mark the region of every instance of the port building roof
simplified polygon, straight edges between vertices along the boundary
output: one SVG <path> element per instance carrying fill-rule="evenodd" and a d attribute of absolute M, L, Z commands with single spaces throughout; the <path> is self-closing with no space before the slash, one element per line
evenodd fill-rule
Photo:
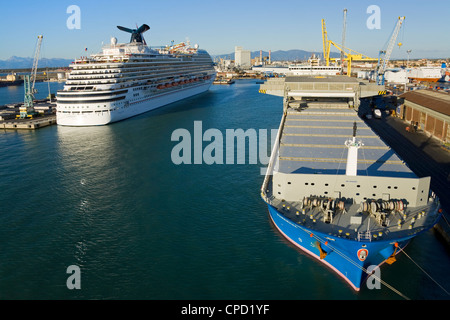
<path fill-rule="evenodd" d="M 401 95 L 400 97 L 406 100 L 427 108 L 440 113 L 447 116 L 450 116 L 450 94 L 431 90 L 415 90 L 413 91 L 407 92 Z"/>

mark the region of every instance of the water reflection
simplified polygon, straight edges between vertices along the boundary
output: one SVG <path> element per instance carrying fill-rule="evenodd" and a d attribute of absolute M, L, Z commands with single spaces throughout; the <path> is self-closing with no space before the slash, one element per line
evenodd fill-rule
<path fill-rule="evenodd" d="M 61 171 L 59 175 L 62 182 L 63 189 L 58 191 L 68 202 L 65 206 L 66 214 L 70 216 L 75 236 L 73 240 L 75 245 L 74 256 L 78 264 L 86 264 L 89 259 L 85 256 L 100 243 L 105 240 L 105 234 L 110 238 L 119 233 L 115 230 L 120 228 L 117 224 L 120 219 L 120 215 L 126 211 L 119 208 L 121 195 L 120 181 L 124 179 L 121 163 L 122 149 L 112 126 L 90 127 L 68 127 L 58 126 L 56 143 L 58 158 L 56 168 Z"/>

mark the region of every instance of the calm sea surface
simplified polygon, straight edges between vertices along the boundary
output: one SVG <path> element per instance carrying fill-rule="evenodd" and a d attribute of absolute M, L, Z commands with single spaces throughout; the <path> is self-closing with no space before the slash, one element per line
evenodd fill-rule
<path fill-rule="evenodd" d="M 203 132 L 210 128 L 218 128 L 225 135 L 226 129 L 277 129 L 282 114 L 282 98 L 259 94 L 256 81 L 238 81 L 230 86 L 213 86 L 209 92 L 121 122 L 106 126 L 80 128 L 52 126 L 33 131 L 0 131 L 0 299 L 282 299 L 403 299 L 386 287 L 356 293 L 338 276 L 291 245 L 275 230 L 269 219 L 266 204 L 260 199 L 260 189 L 263 179 L 260 173 L 261 164 L 249 164 L 221 165 L 216 164 L 174 165 L 170 155 L 177 142 L 171 140 L 172 131 L 180 128 L 189 130 L 194 141 L 194 121 L 202 121 Z M 382 279 L 411 299 L 449 299 L 448 295 L 404 255 L 399 255 L 396 263 L 381 268 Z M 450 255 L 432 230 L 411 241 L 406 251 L 427 273 L 448 290 L 450 286 Z M 0 88 L 0 105 L 23 100 L 23 87 Z M 81 272 L 81 290 L 69 290 L 66 285 L 67 267 L 77 265 Z M 48 94 L 47 83 L 37 83 L 40 98 Z M 63 84 L 51 83 L 53 92 Z"/>

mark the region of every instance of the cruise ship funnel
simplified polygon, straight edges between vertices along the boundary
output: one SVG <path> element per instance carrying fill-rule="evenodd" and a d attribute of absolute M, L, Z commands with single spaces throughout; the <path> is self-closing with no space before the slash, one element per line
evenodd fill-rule
<path fill-rule="evenodd" d="M 142 34 L 149 30 L 150 30 L 150 28 L 147 24 L 143 24 L 142 26 L 137 29 L 131 29 L 120 26 L 117 26 L 118 29 L 122 31 L 127 32 L 132 34 L 131 36 L 130 43 L 137 42 L 143 43 L 144 41 Z"/>

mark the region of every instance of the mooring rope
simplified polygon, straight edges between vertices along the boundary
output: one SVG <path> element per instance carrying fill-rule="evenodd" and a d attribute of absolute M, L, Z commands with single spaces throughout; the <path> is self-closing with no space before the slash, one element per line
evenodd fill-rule
<path fill-rule="evenodd" d="M 423 272 L 437 285 L 448 295 L 450 295 L 450 293 L 441 285 L 434 279 L 421 267 L 402 249 L 401 248 L 401 252 L 403 252 L 418 268 Z"/>
<path fill-rule="evenodd" d="M 365 273 L 372 276 L 374 278 L 391 290 L 396 293 L 400 296 L 407 300 L 411 300 L 408 297 L 380 278 L 374 274 L 370 273 L 367 269 L 363 267 L 358 264 L 352 259 L 332 246 L 328 245 L 333 251 L 337 253 L 342 257 L 354 265 Z M 319 239 L 317 240 L 321 241 L 319 238 L 314 235 L 314 238 Z"/>
<path fill-rule="evenodd" d="M 448 226 L 450 227 L 450 225 L 444 214 L 442 214 L 442 218 L 443 218 L 447 225 Z"/>
<path fill-rule="evenodd" d="M 317 236 L 312 232 L 305 230 L 303 227 L 299 226 L 305 232 L 310 234 L 310 236 L 315 238 L 315 239 L 321 243 L 322 243 L 330 248 L 339 255 L 365 273 L 372 276 L 373 277 L 388 288 L 402 297 L 406 300 L 410 300 L 408 297 L 380 278 L 373 274 L 367 271 L 367 269 L 361 266 L 352 259 L 332 246 L 331 246 L 327 243 L 326 245 L 324 241 Z"/>

